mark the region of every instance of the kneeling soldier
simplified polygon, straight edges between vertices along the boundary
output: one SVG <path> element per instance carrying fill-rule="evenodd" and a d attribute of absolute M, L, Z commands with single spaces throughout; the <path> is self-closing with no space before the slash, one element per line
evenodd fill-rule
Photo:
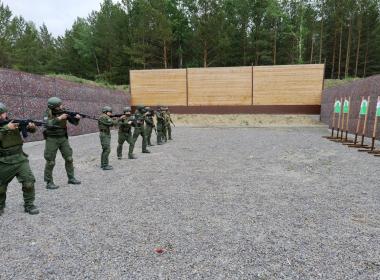
<path fill-rule="evenodd" d="M 11 122 L 0 127 L 0 217 L 4 212 L 6 197 L 6 193 L 8 185 L 16 176 L 18 180 L 22 184 L 22 188 L 24 201 L 24 211 L 33 215 L 39 213 L 39 210 L 34 206 L 35 194 L 35 187 L 34 189 L 35 178 L 30 167 L 28 157 L 22 150 L 23 142 L 18 125 Z M 7 119 L 7 109 L 4 104 L 0 103 L 0 121 L 3 121 Z M 32 133 L 36 131 L 36 127 L 33 123 L 29 123 L 27 130 Z"/>
<path fill-rule="evenodd" d="M 68 184 L 72 184 L 77 185 L 82 183 L 74 177 L 74 173 L 73 156 L 73 152 L 68 140 L 67 123 L 68 122 L 74 125 L 78 125 L 81 118 L 79 115 L 71 118 L 68 114 L 64 113 L 64 110 L 61 99 L 56 97 L 53 97 L 48 99 L 48 106 L 43 119 L 49 124 L 44 132 L 45 140 L 46 138 L 44 155 L 46 162 L 44 174 L 44 179 L 47 184 L 46 189 L 55 189 L 60 188 L 54 184 L 53 175 L 53 170 L 55 166 L 55 161 L 58 150 L 59 149 L 65 162 L 65 167 L 68 179 Z"/>
<path fill-rule="evenodd" d="M 118 139 L 117 156 L 119 160 L 123 158 L 122 157 L 123 145 L 125 141 L 129 144 L 131 143 L 132 131 L 132 121 L 130 120 L 129 119 L 131 115 L 131 107 L 128 107 L 124 108 L 123 113 L 125 114 L 125 118 L 123 119 L 119 119 L 118 124 L 119 128 L 118 135 Z"/>

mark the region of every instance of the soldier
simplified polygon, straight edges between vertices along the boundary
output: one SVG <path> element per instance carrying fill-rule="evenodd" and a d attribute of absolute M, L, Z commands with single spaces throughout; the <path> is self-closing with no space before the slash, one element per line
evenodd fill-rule
<path fill-rule="evenodd" d="M 123 145 L 125 141 L 129 144 L 131 143 L 132 131 L 132 124 L 133 122 L 129 119 L 131 115 L 131 107 L 125 107 L 123 111 L 125 115 L 125 119 L 119 119 L 118 123 L 119 127 L 118 135 L 118 139 L 117 156 L 120 161 L 122 159 L 122 155 Z"/>
<path fill-rule="evenodd" d="M 164 129 L 165 123 L 164 116 L 162 111 L 162 107 L 160 106 L 158 106 L 156 114 L 157 128 L 157 145 L 161 145 L 163 144 L 164 136 Z"/>
<path fill-rule="evenodd" d="M 98 121 L 98 125 L 100 133 L 100 140 L 102 148 L 101 161 L 101 168 L 104 170 L 111 170 L 114 168 L 113 167 L 109 165 L 109 155 L 111 151 L 110 145 L 111 143 L 111 137 L 110 128 L 113 126 L 117 125 L 118 120 L 113 120 L 111 116 L 112 116 L 112 108 L 108 106 L 104 106 L 102 110 L 102 114 L 99 119 Z M 125 116 L 124 116 L 119 119 L 125 119 Z"/>
<path fill-rule="evenodd" d="M 168 107 L 165 107 L 166 119 L 166 126 L 167 136 L 168 140 L 173 140 L 172 138 L 171 131 L 172 133 L 171 124 L 175 125 L 174 124 L 171 118 L 170 112 Z"/>
<path fill-rule="evenodd" d="M 147 148 L 147 144 L 146 137 L 144 129 L 144 124 L 147 113 L 144 108 L 144 106 L 139 105 L 141 106 L 137 106 L 135 113 L 131 118 L 133 122 L 134 130 L 132 139 L 129 147 L 129 151 L 128 158 L 131 159 L 135 159 L 135 157 L 133 154 L 134 147 L 138 137 L 141 135 L 142 139 L 142 153 L 150 153 L 150 152 Z"/>
<path fill-rule="evenodd" d="M 162 130 L 163 134 L 162 141 L 167 142 L 167 125 L 168 121 L 166 111 L 165 109 L 167 108 L 165 106 L 161 106 L 161 110 L 163 118 L 163 125 Z"/>
<path fill-rule="evenodd" d="M 44 175 L 44 179 L 47 184 L 46 189 L 56 189 L 60 186 L 55 185 L 53 179 L 53 171 L 55 164 L 56 155 L 58 150 L 59 149 L 65 162 L 65 167 L 68 179 L 68 184 L 78 185 L 82 183 L 74 177 L 73 152 L 68 140 L 67 125 L 67 121 L 74 125 L 78 125 L 81 118 L 78 114 L 72 118 L 65 114 L 61 99 L 57 97 L 48 98 L 48 106 L 43 119 L 49 124 L 44 132 L 45 142 L 45 146 L 44 157 L 46 161 Z"/>
<path fill-rule="evenodd" d="M 35 178 L 30 167 L 28 157 L 22 150 L 23 143 L 23 139 L 21 138 L 20 131 L 17 124 L 10 122 L 10 123 L 0 126 L 0 217 L 4 212 L 6 197 L 6 192 L 9 183 L 16 177 L 22 185 L 24 204 L 24 208 L 25 212 L 34 215 L 40 212 L 34 204 L 35 196 L 35 187 L 34 189 Z M 7 107 L 2 103 L 0 103 L 0 121 L 7 120 Z M 28 132 L 34 133 L 36 131 L 36 127 L 33 123 L 29 123 L 27 127 Z"/>
<path fill-rule="evenodd" d="M 146 115 L 145 122 L 146 126 L 145 127 L 145 132 L 147 140 L 147 145 L 150 146 L 154 146 L 151 142 L 151 137 L 153 130 L 154 128 L 155 130 L 154 117 L 154 110 L 149 107 L 146 107 L 145 110 L 149 113 Z"/>

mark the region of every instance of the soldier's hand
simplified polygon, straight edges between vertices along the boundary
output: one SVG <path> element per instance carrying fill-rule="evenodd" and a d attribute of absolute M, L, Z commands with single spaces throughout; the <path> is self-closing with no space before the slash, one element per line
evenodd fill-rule
<path fill-rule="evenodd" d="M 129 120 L 128 124 L 132 124 L 134 122 L 130 121 Z"/>
<path fill-rule="evenodd" d="M 36 129 L 36 125 L 34 123 L 30 122 L 29 121 L 27 128 L 32 129 Z"/>
<path fill-rule="evenodd" d="M 126 119 L 126 115 L 123 115 L 119 118 L 122 120 Z"/>
<path fill-rule="evenodd" d="M 68 114 L 63 114 L 59 116 L 58 119 L 61 120 L 66 120 L 68 118 Z"/>
<path fill-rule="evenodd" d="M 74 117 L 79 120 L 80 118 L 81 120 L 81 116 L 78 114 Z"/>
<path fill-rule="evenodd" d="M 13 121 L 9 123 L 7 124 L 9 125 L 7 125 L 10 130 L 14 130 L 18 128 L 19 124 L 13 123 Z"/>

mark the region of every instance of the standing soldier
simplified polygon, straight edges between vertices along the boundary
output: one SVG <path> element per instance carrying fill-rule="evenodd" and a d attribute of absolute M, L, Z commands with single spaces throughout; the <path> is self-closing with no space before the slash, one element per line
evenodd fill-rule
<path fill-rule="evenodd" d="M 134 147 L 138 137 L 141 135 L 142 139 L 142 153 L 150 153 L 150 152 L 147 148 L 147 144 L 145 132 L 144 127 L 145 118 L 147 114 L 147 113 L 142 105 L 138 106 L 137 107 L 135 114 L 130 118 L 133 122 L 134 128 L 133 136 L 129 147 L 129 151 L 128 158 L 131 159 L 135 159 L 135 157 L 133 154 Z"/>
<path fill-rule="evenodd" d="M 124 115 L 125 113 L 125 118 L 121 119 L 119 119 L 118 124 L 119 128 L 118 135 L 118 139 L 117 156 L 120 161 L 122 158 L 123 145 L 125 141 L 129 144 L 131 143 L 132 131 L 132 121 L 129 119 L 131 115 L 131 107 L 125 107 L 123 111 Z"/>
<path fill-rule="evenodd" d="M 54 184 L 53 177 L 53 171 L 55 164 L 56 155 L 58 150 L 59 149 L 65 162 L 65 167 L 68 179 L 68 184 L 75 184 L 73 185 L 81 184 L 81 182 L 75 178 L 74 174 L 73 157 L 73 152 L 68 140 L 67 125 L 67 121 L 74 125 L 78 125 L 81 118 L 78 114 L 72 118 L 65 114 L 61 99 L 57 97 L 48 98 L 48 106 L 43 119 L 49 124 L 44 132 L 45 142 L 45 148 L 44 155 L 46 162 L 44 174 L 44 179 L 47 184 L 46 189 L 55 189 L 60 188 Z"/>
<path fill-rule="evenodd" d="M 145 127 L 145 132 L 147 140 L 147 145 L 150 146 L 154 146 L 151 142 L 151 137 L 153 130 L 154 128 L 155 130 L 154 117 L 154 110 L 149 107 L 146 107 L 145 110 L 146 110 L 148 114 L 146 115 L 145 122 L 146 126 Z"/>
<path fill-rule="evenodd" d="M 111 151 L 111 134 L 110 129 L 111 127 L 116 125 L 117 121 L 113 120 L 111 116 L 112 116 L 112 108 L 108 106 L 104 106 L 102 110 L 102 114 L 99 118 L 98 122 L 98 126 L 100 133 L 100 140 L 102 148 L 101 161 L 101 168 L 104 170 L 111 170 L 114 168 L 113 167 L 109 165 L 109 155 Z M 120 118 L 122 119 L 126 118 L 124 116 Z"/>
<path fill-rule="evenodd" d="M 165 106 L 161 106 L 161 110 L 164 122 L 163 123 L 163 129 L 162 127 L 163 135 L 163 141 L 166 142 L 167 142 L 167 125 L 168 121 L 166 112 L 166 108 Z"/>
<path fill-rule="evenodd" d="M 174 124 L 171 118 L 170 112 L 168 107 L 165 107 L 166 119 L 167 119 L 166 126 L 168 140 L 173 140 L 172 137 L 171 132 L 172 134 L 171 124 L 173 124 L 174 126 Z"/>
<path fill-rule="evenodd" d="M 15 176 L 22 185 L 22 187 L 24 202 L 24 208 L 25 212 L 34 215 L 39 213 L 39 210 L 34 206 L 35 194 L 35 187 L 34 189 L 35 178 L 30 167 L 28 157 L 22 150 L 23 142 L 18 125 L 11 122 L 0 126 L 0 217 L 4 212 L 6 197 L 6 193 L 8 185 L 13 179 Z M 2 103 L 0 103 L 0 121 L 7 120 L 7 107 Z M 27 127 L 28 132 L 32 133 L 36 131 L 36 127 L 33 123 L 29 123 Z"/>
<path fill-rule="evenodd" d="M 165 122 L 163 113 L 161 109 L 163 108 L 160 106 L 158 106 L 156 114 L 157 128 L 157 145 L 161 145 L 163 144 L 164 134 L 164 130 Z"/>

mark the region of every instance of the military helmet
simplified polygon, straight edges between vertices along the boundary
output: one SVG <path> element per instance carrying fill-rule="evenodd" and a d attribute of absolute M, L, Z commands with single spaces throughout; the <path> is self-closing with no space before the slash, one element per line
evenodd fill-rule
<path fill-rule="evenodd" d="M 123 113 L 130 113 L 131 111 L 131 107 L 128 106 L 123 109 Z"/>
<path fill-rule="evenodd" d="M 8 111 L 8 110 L 5 104 L 0 102 L 0 114 L 2 114 Z"/>
<path fill-rule="evenodd" d="M 62 102 L 62 100 L 60 98 L 56 97 L 52 97 L 48 99 L 48 107 L 49 109 L 53 109 L 58 107 L 61 106 Z"/>
<path fill-rule="evenodd" d="M 152 108 L 148 106 L 146 107 L 145 108 L 146 111 L 151 111 L 152 109 Z"/>
<path fill-rule="evenodd" d="M 143 110 L 144 110 L 145 106 L 143 105 L 138 105 L 137 104 L 136 109 L 140 111 Z"/>
<path fill-rule="evenodd" d="M 109 106 L 105 106 L 102 108 L 102 112 L 105 113 L 111 112 L 112 114 L 112 108 Z"/>

